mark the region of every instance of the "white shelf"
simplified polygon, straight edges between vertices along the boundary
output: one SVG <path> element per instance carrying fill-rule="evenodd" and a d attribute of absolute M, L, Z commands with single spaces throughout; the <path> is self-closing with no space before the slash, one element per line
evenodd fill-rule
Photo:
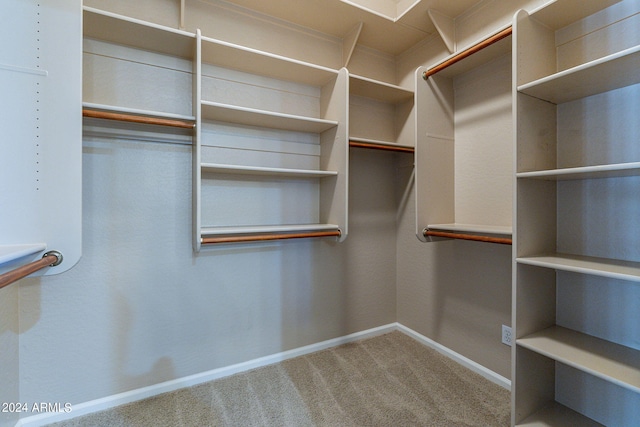
<path fill-rule="evenodd" d="M 557 104 L 563 103 L 631 85 L 640 83 L 640 76 L 637 72 L 640 67 L 640 45 L 554 74 L 519 86 L 518 91 L 525 94 Z"/>
<path fill-rule="evenodd" d="M 190 121 L 195 121 L 195 116 L 191 115 L 186 115 L 162 112 L 117 106 L 95 103 L 83 102 L 83 108 L 94 110 L 106 111 L 111 112 L 147 116 L 152 117 L 183 120 Z"/>
<path fill-rule="evenodd" d="M 201 166 L 203 172 L 216 173 L 221 173 L 245 175 L 253 175 L 292 178 L 320 178 L 339 175 L 337 171 L 308 170 L 304 169 L 295 169 L 281 168 L 265 167 L 243 166 L 209 163 L 203 163 Z"/>
<path fill-rule="evenodd" d="M 555 253 L 553 254 L 543 254 L 534 256 L 520 257 L 516 259 L 517 263 L 579 273 L 631 281 L 640 282 L 640 262 L 636 262 L 594 257 Z"/>
<path fill-rule="evenodd" d="M 604 427 L 603 425 L 572 410 L 556 402 L 551 403 L 525 419 L 516 425 L 518 427 L 546 427 L 550 426 L 565 427 L 573 427 L 577 426 L 584 427 Z"/>
<path fill-rule="evenodd" d="M 330 224 L 297 224 L 295 225 L 276 225 L 254 226 L 212 227 L 201 227 L 201 233 L 202 237 L 209 237 L 226 235 L 249 234 L 274 233 L 301 232 L 328 231 L 336 231 L 340 229 L 338 225 Z"/>
<path fill-rule="evenodd" d="M 339 71 L 262 51 L 202 36 L 202 62 L 222 67 L 294 82 L 320 86 L 337 77 Z"/>
<path fill-rule="evenodd" d="M 100 40 L 150 51 L 158 52 L 188 59 L 192 59 L 194 55 L 195 43 L 195 35 L 187 32 L 112 13 L 84 6 L 83 11 L 83 32 L 85 37 Z"/>
<path fill-rule="evenodd" d="M 38 243 L 34 244 L 8 245 L 0 245 L 0 265 L 13 261 L 26 256 L 38 253 L 38 252 L 46 250 L 47 245 L 43 243 Z"/>
<path fill-rule="evenodd" d="M 554 326 L 516 340 L 516 344 L 557 361 L 635 392 L 640 392 L 640 351 L 558 326 Z"/>
<path fill-rule="evenodd" d="M 583 19 L 589 16 L 620 1 L 621 0 L 554 0 L 545 3 L 538 9 L 532 12 L 531 16 L 542 22 L 547 26 L 555 30 L 565 27 L 572 23 Z"/>
<path fill-rule="evenodd" d="M 629 47 L 635 41 L 624 36 L 633 15 L 622 11 L 623 7 L 607 8 L 620 0 L 551 0 L 530 13 L 518 11 L 514 21 L 514 80 L 517 91 L 514 101 L 516 152 L 516 234 L 513 299 L 516 346 L 512 354 L 513 374 L 519 381 L 513 391 L 512 410 L 517 426 L 591 426 L 633 424 L 635 414 L 626 403 L 634 401 L 640 391 L 640 353 L 635 342 L 614 332 L 634 327 L 634 316 L 627 313 L 616 314 L 616 304 L 611 302 L 621 297 L 623 288 L 635 288 L 640 281 L 640 260 L 634 255 L 634 242 L 619 242 L 614 235 L 585 226 L 569 230 L 562 226 L 586 218 L 610 217 L 619 202 L 628 207 L 626 196 L 616 185 L 633 186 L 627 177 L 640 176 L 640 159 L 633 157 L 633 132 L 615 125 L 615 116 L 627 106 L 617 102 L 633 92 L 640 81 L 640 46 Z M 592 164 L 578 159 L 588 153 L 589 158 L 605 158 L 611 150 L 623 153 L 617 163 Z M 572 180 L 587 180 L 583 183 L 597 185 L 598 190 L 587 192 L 555 183 Z M 621 233 L 632 221 L 632 217 L 622 213 L 611 226 Z M 587 136 L 597 125 L 614 127 L 601 132 L 606 137 L 594 142 Z M 632 261 L 615 258 L 614 252 L 625 252 Z M 565 251 L 577 254 L 553 252 L 564 246 L 581 246 Z M 583 296 L 577 299 L 565 291 L 569 288 Z M 607 185 L 599 179 L 621 178 Z M 599 278 L 597 290 L 588 280 Z M 609 204 L 590 203 L 605 198 Z M 601 398 L 598 406 L 589 403 Z M 593 318 L 586 322 L 584 313 Z M 577 275 L 558 274 L 564 271 Z"/>
<path fill-rule="evenodd" d="M 349 90 L 351 94 L 375 99 L 383 102 L 396 103 L 413 99 L 414 95 L 413 91 L 394 85 L 384 82 L 378 81 L 361 76 L 350 74 L 349 77 Z"/>
<path fill-rule="evenodd" d="M 570 168 L 563 168 L 559 169 L 522 172 L 516 174 L 517 178 L 524 178 L 548 180 L 572 180 L 598 178 L 606 178 L 617 177 L 636 176 L 640 175 L 640 162 L 631 162 L 629 163 L 623 163 L 604 165 L 600 165 Z"/>
<path fill-rule="evenodd" d="M 475 224 L 447 223 L 443 224 L 430 224 L 426 227 L 430 230 L 449 231 L 472 233 L 506 235 L 512 235 L 512 227 L 508 226 L 499 226 Z"/>
<path fill-rule="evenodd" d="M 327 120 L 281 113 L 263 110 L 242 107 L 214 102 L 202 101 L 202 116 L 203 120 L 213 120 L 238 124 L 292 131 L 315 133 L 321 133 L 338 125 L 338 121 Z"/>

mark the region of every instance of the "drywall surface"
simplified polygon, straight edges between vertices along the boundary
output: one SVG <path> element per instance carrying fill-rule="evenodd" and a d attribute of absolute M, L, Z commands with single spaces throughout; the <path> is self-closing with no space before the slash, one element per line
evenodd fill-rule
<path fill-rule="evenodd" d="M 0 290 L 0 365 L 3 369 L 0 369 L 0 405 L 19 402 L 19 370 L 18 307 L 19 302 L 18 283 Z M 8 411 L 12 408 L 6 407 L 7 411 L 2 411 L 3 407 L 0 407 L 0 427 L 14 426 L 18 419 L 19 415 L 18 411 Z"/>
<path fill-rule="evenodd" d="M 501 375 L 510 379 L 510 347 L 501 344 L 501 324 L 511 325 L 511 246 L 489 243 L 451 240 L 426 243 L 420 242 L 415 235 L 415 216 L 413 192 L 411 192 L 405 209 L 400 212 L 398 225 L 397 286 L 398 322 Z"/>
<path fill-rule="evenodd" d="M 215 247 L 194 255 L 191 248 L 191 146 L 182 144 L 145 142 L 84 136 L 84 254 L 79 264 L 63 276 L 25 280 L 21 288 L 21 328 L 20 347 L 21 383 L 20 400 L 29 401 L 69 402 L 75 404 L 229 365 L 359 331 L 395 321 L 395 208 L 393 168 L 376 155 L 353 155 L 350 236 L 343 245 L 329 239 L 288 241 Z"/>

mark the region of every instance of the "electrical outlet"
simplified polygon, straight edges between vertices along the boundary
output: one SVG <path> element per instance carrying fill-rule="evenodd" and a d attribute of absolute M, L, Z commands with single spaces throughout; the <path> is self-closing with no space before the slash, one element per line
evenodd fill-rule
<path fill-rule="evenodd" d="M 502 325 L 502 343 L 509 346 L 512 346 L 512 331 L 511 327 L 504 325 Z"/>

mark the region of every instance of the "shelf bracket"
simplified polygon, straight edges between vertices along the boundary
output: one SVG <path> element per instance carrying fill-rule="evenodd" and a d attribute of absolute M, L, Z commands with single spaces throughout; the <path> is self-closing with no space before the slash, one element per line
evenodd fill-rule
<path fill-rule="evenodd" d="M 358 40 L 363 27 L 363 23 L 362 21 L 357 24 L 347 33 L 343 39 L 343 66 L 347 68 L 350 61 Z"/>
<path fill-rule="evenodd" d="M 444 14 L 433 9 L 428 9 L 428 14 L 435 27 L 450 53 L 454 53 L 456 48 L 455 44 L 455 23 L 454 19 Z"/>

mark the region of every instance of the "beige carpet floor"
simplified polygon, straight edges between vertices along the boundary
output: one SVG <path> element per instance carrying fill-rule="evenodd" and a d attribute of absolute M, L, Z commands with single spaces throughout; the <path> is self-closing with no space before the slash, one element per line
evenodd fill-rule
<path fill-rule="evenodd" d="M 122 426 L 243 426 L 421 426 L 454 427 L 471 426 L 509 426 L 510 401 L 509 392 L 400 332 L 392 333 L 355 342 L 207 383 L 165 394 L 105 411 L 54 424 L 58 427 L 99 426 L 109 427 Z"/>

